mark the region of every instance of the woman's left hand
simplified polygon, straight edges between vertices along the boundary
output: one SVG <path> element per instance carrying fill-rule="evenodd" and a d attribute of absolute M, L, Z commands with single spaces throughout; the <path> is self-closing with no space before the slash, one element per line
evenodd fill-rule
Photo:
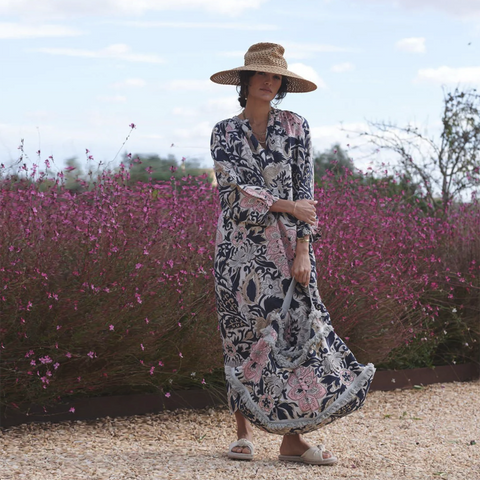
<path fill-rule="evenodd" d="M 305 286 L 308 286 L 309 282 L 310 282 L 311 266 L 308 250 L 301 250 L 297 249 L 291 271 L 292 276 L 296 281 Z"/>

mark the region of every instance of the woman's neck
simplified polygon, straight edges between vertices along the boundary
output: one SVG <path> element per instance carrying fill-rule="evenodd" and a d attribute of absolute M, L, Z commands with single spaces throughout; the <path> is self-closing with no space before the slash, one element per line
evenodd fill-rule
<path fill-rule="evenodd" d="M 252 102 L 247 100 L 246 106 L 242 113 L 244 118 L 249 120 L 249 122 L 252 127 L 256 125 L 266 125 L 268 122 L 269 113 L 271 109 L 270 102 Z"/>

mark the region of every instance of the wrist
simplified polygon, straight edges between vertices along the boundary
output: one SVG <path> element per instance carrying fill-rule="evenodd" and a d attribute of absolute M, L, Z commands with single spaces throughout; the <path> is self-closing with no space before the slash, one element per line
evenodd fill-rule
<path fill-rule="evenodd" d="M 297 237 L 297 243 L 304 244 L 304 243 L 308 244 L 310 241 L 310 236 L 308 235 L 303 236 L 305 237 Z"/>
<path fill-rule="evenodd" d="M 292 215 L 295 215 L 295 211 L 297 206 L 297 202 L 296 201 L 292 201 L 293 206 Z"/>
<path fill-rule="evenodd" d="M 309 252 L 309 242 L 301 241 L 298 238 L 297 241 L 296 248 L 296 252 L 297 254 L 301 254 L 303 253 L 308 254 Z"/>

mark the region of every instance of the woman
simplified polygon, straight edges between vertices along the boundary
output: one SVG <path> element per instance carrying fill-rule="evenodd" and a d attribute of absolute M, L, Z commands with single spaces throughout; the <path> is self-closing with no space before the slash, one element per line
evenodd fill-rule
<path fill-rule="evenodd" d="M 224 352 L 229 406 L 236 419 L 238 440 L 230 445 L 228 456 L 235 459 L 251 460 L 254 454 L 252 426 L 240 409 L 248 415 L 251 411 L 266 411 L 278 386 L 272 378 L 260 379 L 259 358 L 266 359 L 266 354 L 259 352 L 259 345 L 264 345 L 262 336 L 269 324 L 270 315 L 281 307 L 292 278 L 297 282 L 289 313 L 291 320 L 288 333 L 289 340 L 300 345 L 308 340 L 302 326 L 314 307 L 326 315 L 318 293 L 315 260 L 311 244 L 317 237 L 316 202 L 313 198 L 313 177 L 312 150 L 308 122 L 297 114 L 272 108 L 271 103 L 282 99 L 289 92 L 308 92 L 317 89 L 315 84 L 289 71 L 280 44 L 260 43 L 250 47 L 245 56 L 245 66 L 215 74 L 210 79 L 219 84 L 237 85 L 242 112 L 238 116 L 219 122 L 213 130 L 211 144 L 222 210 L 218 223 L 214 271 L 217 307 Z M 337 458 L 322 446 L 311 447 L 300 434 L 283 435 L 279 459 L 317 464 L 335 464 Z M 247 410 L 234 371 L 239 371 L 260 389 L 261 404 Z M 321 390 L 306 392 L 307 385 L 289 398 L 298 398 L 298 409 L 304 412 L 313 403 L 318 409 L 321 399 L 327 400 L 326 388 L 320 385 Z M 370 378 L 364 383 L 362 403 L 373 374 L 371 369 Z M 347 349 L 341 341 L 344 357 Z"/>

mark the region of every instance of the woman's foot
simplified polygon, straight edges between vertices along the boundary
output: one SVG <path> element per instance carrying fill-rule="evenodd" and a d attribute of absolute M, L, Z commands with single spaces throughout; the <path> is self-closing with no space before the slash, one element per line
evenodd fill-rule
<path fill-rule="evenodd" d="M 241 440 L 243 439 L 252 442 L 253 438 L 253 430 L 249 421 L 238 411 L 235 412 L 235 417 L 237 425 L 237 439 Z M 245 445 L 231 446 L 229 452 L 248 455 L 253 455 L 253 447 L 249 447 L 248 445 L 244 444 Z"/>
<path fill-rule="evenodd" d="M 320 464 L 323 460 L 326 463 L 336 463 L 336 459 L 332 453 L 319 447 L 312 447 L 305 441 L 301 435 L 284 435 L 280 450 L 280 458 L 282 459 L 296 461 L 304 461 L 302 457 L 305 453 L 311 449 L 313 450 L 317 448 L 320 452 L 316 452 L 316 458 L 317 456 Z"/>

